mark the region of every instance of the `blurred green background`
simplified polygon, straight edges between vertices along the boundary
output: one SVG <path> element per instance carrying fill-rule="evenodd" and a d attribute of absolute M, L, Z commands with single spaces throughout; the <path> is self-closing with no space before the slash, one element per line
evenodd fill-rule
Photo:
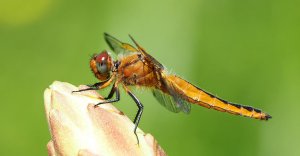
<path fill-rule="evenodd" d="M 147 90 L 136 94 L 144 104 L 145 109 L 140 126 L 145 132 L 153 134 L 169 155 L 241 155 L 245 156 L 262 155 L 280 156 L 285 155 L 293 156 L 300 155 L 300 117 L 299 113 L 300 69 L 300 18 L 299 1 L 289 0 L 285 1 L 275 0 L 248 0 L 244 1 L 236 0 L 163 1 L 156 0 L 148 1 L 101 1 L 97 0 L 85 2 L 78 0 L 30 0 L 26 1 L 18 0 L 0 0 L 0 67 L 1 71 L 0 82 L 1 86 L 0 133 L 0 155 L 47 155 L 46 145 L 50 137 L 44 112 L 43 97 L 43 91 L 55 80 L 65 81 L 76 85 L 93 83 L 97 81 L 90 71 L 88 63 L 91 54 L 95 53 L 108 48 L 103 39 L 103 32 L 107 32 L 123 41 L 129 42 L 128 34 L 132 34 L 144 48 L 171 71 L 183 77 L 194 84 L 214 94 L 230 101 L 261 108 L 272 115 L 273 119 L 267 122 L 222 113 L 197 106 L 192 106 L 192 110 L 190 115 L 172 113 L 160 106 Z M 136 106 L 128 96 L 122 92 L 121 101 L 114 105 L 133 118 L 137 110 Z"/>

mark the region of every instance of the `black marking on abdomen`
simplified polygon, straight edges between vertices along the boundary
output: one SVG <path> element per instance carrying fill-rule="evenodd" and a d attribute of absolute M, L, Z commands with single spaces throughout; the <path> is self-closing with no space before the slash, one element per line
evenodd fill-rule
<path fill-rule="evenodd" d="M 241 105 L 237 104 L 229 103 L 229 104 L 234 106 L 239 109 L 242 107 Z"/>
<path fill-rule="evenodd" d="M 253 107 L 247 106 L 243 106 L 243 108 L 251 112 L 252 111 L 254 110 Z"/>
<path fill-rule="evenodd" d="M 258 109 L 254 108 L 253 109 L 254 111 L 258 113 L 261 113 L 262 111 Z"/>

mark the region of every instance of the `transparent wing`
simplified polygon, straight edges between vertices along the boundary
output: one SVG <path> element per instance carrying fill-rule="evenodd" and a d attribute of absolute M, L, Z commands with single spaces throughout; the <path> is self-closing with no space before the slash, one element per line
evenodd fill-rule
<path fill-rule="evenodd" d="M 167 94 L 157 89 L 153 89 L 152 94 L 153 92 L 154 97 L 159 101 L 159 103 L 169 110 L 173 112 L 177 113 L 181 111 L 187 114 L 190 112 L 191 108 L 191 104 L 182 98 L 181 97 L 179 93 L 177 93 L 171 83 L 167 83 L 166 81 L 163 81 L 165 85 L 167 90 L 168 90 L 169 94 Z"/>
<path fill-rule="evenodd" d="M 152 90 L 153 95 L 157 100 L 160 104 L 170 111 L 173 112 L 177 113 L 181 111 L 174 100 L 170 95 L 166 94 L 159 90 L 155 89 Z"/>
<path fill-rule="evenodd" d="M 171 96 L 173 97 L 173 98 L 176 103 L 176 106 L 183 112 L 187 114 L 189 114 L 191 109 L 191 104 L 186 101 L 183 99 L 179 97 L 180 96 L 176 94 Z"/>
<path fill-rule="evenodd" d="M 144 56 L 146 61 L 147 61 L 153 64 L 156 69 L 164 69 L 163 65 L 160 63 L 154 58 L 145 51 L 144 48 L 141 47 L 130 34 L 129 36 L 134 43 L 137 47 L 140 53 L 141 52 Z"/>
<path fill-rule="evenodd" d="M 173 112 L 177 113 L 181 111 L 187 114 L 189 113 L 191 108 L 191 104 L 180 98 L 177 98 L 173 96 L 171 96 L 162 92 L 162 91 L 155 89 L 153 89 L 152 92 L 154 96 L 160 104 L 170 111 Z"/>
<path fill-rule="evenodd" d="M 104 37 L 106 41 L 109 46 L 117 55 L 121 53 L 127 53 L 138 52 L 142 54 L 143 54 L 145 60 L 150 63 L 153 64 L 156 69 L 164 69 L 163 65 L 161 64 L 154 58 L 150 55 L 134 40 L 132 36 L 128 35 L 137 47 L 137 49 L 131 45 L 127 43 L 124 43 L 112 36 L 106 33 L 104 33 Z"/>
<path fill-rule="evenodd" d="M 106 33 L 104 33 L 104 36 L 105 40 L 109 46 L 116 54 L 132 52 L 139 52 L 139 50 L 138 50 L 131 45 L 127 43 L 124 43 L 120 41 L 112 36 Z"/>

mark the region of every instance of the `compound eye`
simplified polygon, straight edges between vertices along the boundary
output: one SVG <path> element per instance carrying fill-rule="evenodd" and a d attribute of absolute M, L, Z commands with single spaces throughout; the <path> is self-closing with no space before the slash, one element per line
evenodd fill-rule
<path fill-rule="evenodd" d="M 110 58 L 107 52 L 106 51 L 101 53 L 97 56 L 96 57 L 97 67 L 98 71 L 102 74 L 108 73 L 109 71 L 109 64 Z"/>
<path fill-rule="evenodd" d="M 100 73 L 106 73 L 108 71 L 106 61 L 102 61 L 102 62 L 97 64 L 97 67 Z"/>

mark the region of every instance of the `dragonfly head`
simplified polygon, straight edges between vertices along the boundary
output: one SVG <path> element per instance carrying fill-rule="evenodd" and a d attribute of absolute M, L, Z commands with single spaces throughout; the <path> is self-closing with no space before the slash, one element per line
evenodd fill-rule
<path fill-rule="evenodd" d="M 112 70 L 113 64 L 112 58 L 111 57 L 108 53 L 107 51 L 103 51 L 102 53 L 96 54 L 91 58 L 90 62 L 90 66 L 92 71 L 98 79 L 102 81 L 107 80 L 110 76 Z"/>

